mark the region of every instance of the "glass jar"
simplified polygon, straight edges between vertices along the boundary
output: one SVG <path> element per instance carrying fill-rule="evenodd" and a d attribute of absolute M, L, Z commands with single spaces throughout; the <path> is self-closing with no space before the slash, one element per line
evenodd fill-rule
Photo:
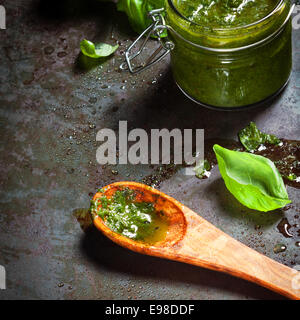
<path fill-rule="evenodd" d="M 229 110 L 261 104 L 272 98 L 284 88 L 288 81 L 291 72 L 292 62 L 291 35 L 291 21 L 290 17 L 293 10 L 289 0 L 279 0 L 274 10 L 262 19 L 258 21 L 245 26 L 222 29 L 211 28 L 192 22 L 181 14 L 176 7 L 176 0 L 166 0 L 165 9 L 165 18 L 160 17 L 160 20 L 153 18 L 152 32 L 162 32 L 164 28 L 168 30 L 168 40 L 161 40 L 165 53 L 161 57 L 170 52 L 171 56 L 171 65 L 174 78 L 179 88 L 192 100 L 207 107 Z"/>

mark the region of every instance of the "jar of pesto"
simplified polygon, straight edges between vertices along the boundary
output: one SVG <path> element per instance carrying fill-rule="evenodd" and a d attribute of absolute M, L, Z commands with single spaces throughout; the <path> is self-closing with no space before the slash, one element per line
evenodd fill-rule
<path fill-rule="evenodd" d="M 171 53 L 171 65 L 174 78 L 179 88 L 192 100 L 207 107 L 229 110 L 263 104 L 278 94 L 287 84 L 291 71 L 292 61 L 291 38 L 291 21 L 290 17 L 293 10 L 289 0 L 166 0 L 165 10 L 155 10 L 150 13 L 153 23 L 137 40 L 141 39 L 143 35 L 147 35 L 138 52 L 132 55 L 132 50 L 136 42 L 126 51 L 126 60 L 131 72 L 138 72 L 151 65 L 161 59 L 167 54 Z M 161 47 L 154 53 L 142 67 L 133 68 L 131 60 L 141 53 L 148 39 L 153 33 L 157 36 L 162 35 L 167 29 L 168 37 L 157 37 L 161 43 Z M 163 50 L 162 54 L 158 53 Z"/>

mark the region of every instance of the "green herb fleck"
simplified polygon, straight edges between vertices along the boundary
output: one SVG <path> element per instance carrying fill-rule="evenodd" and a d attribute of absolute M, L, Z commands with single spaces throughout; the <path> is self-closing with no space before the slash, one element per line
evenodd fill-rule
<path fill-rule="evenodd" d="M 194 168 L 195 174 L 197 178 L 202 179 L 210 176 L 210 172 L 209 171 L 211 168 L 211 166 L 209 162 L 205 159 L 199 161 Z"/>
<path fill-rule="evenodd" d="M 250 124 L 239 132 L 238 136 L 242 144 L 246 149 L 248 151 L 254 151 L 261 145 L 265 143 L 274 144 L 279 144 L 281 141 L 275 135 L 269 134 L 264 133 L 259 130 L 254 122 L 250 122 Z"/>
<path fill-rule="evenodd" d="M 296 181 L 297 177 L 294 173 L 292 173 L 290 174 L 286 176 L 285 176 L 288 180 L 292 181 Z"/>

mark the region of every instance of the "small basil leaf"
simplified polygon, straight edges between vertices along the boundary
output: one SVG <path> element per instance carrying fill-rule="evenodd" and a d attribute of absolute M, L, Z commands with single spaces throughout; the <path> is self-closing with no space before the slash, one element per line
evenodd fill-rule
<path fill-rule="evenodd" d="M 280 139 L 273 135 L 264 133 L 259 130 L 254 122 L 250 122 L 250 124 L 246 127 L 240 131 L 238 135 L 241 142 L 246 149 L 248 151 L 252 151 L 256 150 L 259 146 L 260 145 L 266 143 L 272 144 L 276 144 L 280 143 Z"/>
<path fill-rule="evenodd" d="M 266 212 L 280 208 L 291 202 L 288 198 L 287 192 L 281 176 L 272 161 L 264 157 L 246 152 L 241 152 L 229 150 L 218 145 L 214 145 L 213 149 L 216 155 L 220 172 L 227 188 L 235 197 L 239 201 L 244 205 L 252 209 Z"/>
<path fill-rule="evenodd" d="M 94 44 L 94 43 L 88 40 L 85 39 L 81 41 L 80 46 L 81 52 L 85 55 L 92 58 L 97 58 L 106 57 L 110 55 L 116 51 L 118 47 L 118 45 L 112 46 L 108 44 L 102 43 L 98 43 Z"/>

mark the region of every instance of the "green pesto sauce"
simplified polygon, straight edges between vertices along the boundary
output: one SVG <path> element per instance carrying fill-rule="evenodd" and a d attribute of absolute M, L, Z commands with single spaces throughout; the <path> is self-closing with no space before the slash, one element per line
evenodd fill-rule
<path fill-rule="evenodd" d="M 263 40 L 275 33 L 284 22 L 290 10 L 290 0 L 284 0 L 281 4 L 280 9 L 268 19 L 255 25 L 248 25 L 263 18 L 277 6 L 280 0 L 173 0 L 175 6 L 182 15 L 190 20 L 183 19 L 171 7 L 167 6 L 166 22 L 182 37 L 177 36 L 175 32 L 169 32 L 168 36 L 175 45 L 171 53 L 171 62 L 173 75 L 176 82 L 185 93 L 195 100 L 207 106 L 225 108 L 234 108 L 253 105 L 273 96 L 287 83 L 291 70 L 292 62 L 291 39 L 291 21 L 287 23 L 277 35 L 259 46 L 235 52 L 221 53 L 210 52 L 197 47 L 194 44 L 219 50 L 244 47 Z M 192 24 L 191 20 L 198 24 Z M 234 28 L 238 26 L 242 28 Z"/>
<path fill-rule="evenodd" d="M 256 22 L 264 17 L 274 9 L 278 2 L 278 0 L 192 0 L 177 0 L 175 3 L 177 8 L 181 14 L 194 23 L 216 28 L 221 28 L 243 26 Z"/>
<path fill-rule="evenodd" d="M 102 218 L 106 225 L 112 230 L 124 236 L 138 241 L 142 241 L 151 244 L 164 240 L 168 227 L 167 221 L 163 217 L 162 213 L 156 211 L 153 203 L 145 202 L 136 202 L 136 195 L 134 191 L 128 188 L 124 188 L 115 192 L 111 199 L 104 196 L 91 203 L 91 211 L 93 215 L 97 215 Z"/>

